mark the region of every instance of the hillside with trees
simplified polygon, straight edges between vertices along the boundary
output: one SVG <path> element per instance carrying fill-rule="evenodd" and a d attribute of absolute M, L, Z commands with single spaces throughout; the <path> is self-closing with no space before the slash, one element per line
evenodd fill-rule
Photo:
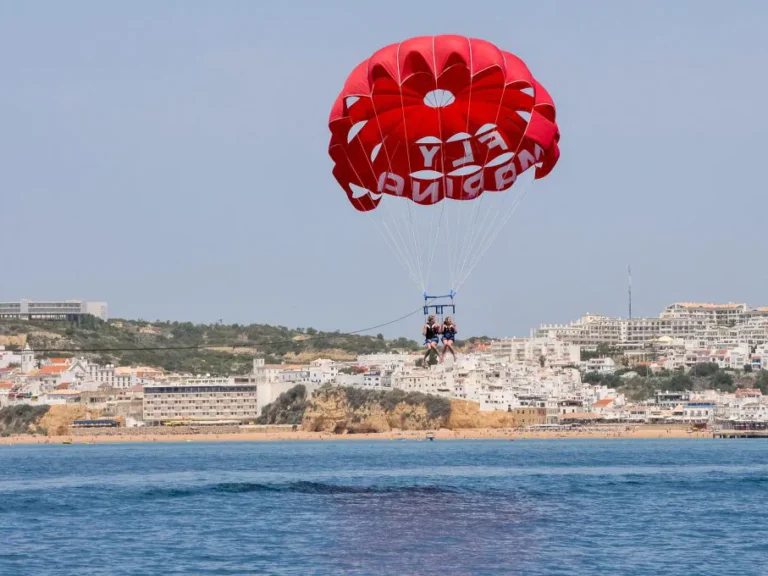
<path fill-rule="evenodd" d="M 718 390 L 724 392 L 733 392 L 738 388 L 759 388 L 764 394 L 768 394 L 768 371 L 753 372 L 750 366 L 741 371 L 723 370 L 713 363 L 695 364 L 687 373 L 663 370 L 652 374 L 645 365 L 617 370 L 614 374 L 603 375 L 592 372 L 584 374 L 583 381 L 591 383 L 598 383 L 614 388 L 625 394 L 629 401 L 642 401 L 652 397 L 656 391 L 673 391 L 677 392 L 688 391 Z"/>
<path fill-rule="evenodd" d="M 218 375 L 224 375 L 249 372 L 253 356 L 265 357 L 267 363 L 306 362 L 319 357 L 327 357 L 341 360 L 354 358 L 361 354 L 397 351 L 411 351 L 420 348 L 416 342 L 405 338 L 389 340 L 380 335 L 358 335 L 320 331 L 313 328 L 292 328 L 259 324 L 196 324 L 189 322 L 149 322 L 142 320 L 113 319 L 108 322 L 89 316 L 78 322 L 0 320 L 0 343 L 11 349 L 28 344 L 34 350 L 51 351 L 38 353 L 38 357 L 55 356 L 83 356 L 102 364 L 158 366 L 170 371 Z"/>

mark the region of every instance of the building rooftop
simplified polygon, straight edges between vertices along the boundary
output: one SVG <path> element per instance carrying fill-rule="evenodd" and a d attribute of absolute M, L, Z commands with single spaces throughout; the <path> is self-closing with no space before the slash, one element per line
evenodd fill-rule
<path fill-rule="evenodd" d="M 727 308 L 732 309 L 740 307 L 745 307 L 746 304 L 731 303 L 721 304 L 706 303 L 684 302 L 679 302 L 672 305 L 672 306 L 676 306 L 675 305 L 687 308 L 703 308 L 710 309 L 723 308 Z"/>
<path fill-rule="evenodd" d="M 593 404 L 593 407 L 604 407 L 608 406 L 615 401 L 615 398 L 609 397 L 611 398 L 607 398 L 600 400 Z"/>
<path fill-rule="evenodd" d="M 65 365 L 51 365 L 42 367 L 36 371 L 33 372 L 29 375 L 35 376 L 54 375 L 61 374 L 69 369 L 69 366 Z"/>

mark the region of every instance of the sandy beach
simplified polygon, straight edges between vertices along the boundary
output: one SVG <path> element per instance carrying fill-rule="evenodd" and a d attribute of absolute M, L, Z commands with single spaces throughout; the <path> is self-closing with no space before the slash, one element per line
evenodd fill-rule
<path fill-rule="evenodd" d="M 277 432 L 247 432 L 223 434 L 201 433 L 179 434 L 149 434 L 141 436 L 122 434 L 104 435 L 100 434 L 61 436 L 22 435 L 0 438 L 0 446 L 24 444 L 87 444 L 153 442 L 204 442 L 295 441 L 378 440 L 424 440 L 428 431 L 396 431 L 360 434 L 337 434 L 299 431 Z M 507 428 L 494 428 L 455 430 L 443 429 L 433 432 L 436 440 L 453 440 L 504 439 L 511 440 L 534 439 L 544 440 L 561 439 L 689 439 L 712 438 L 712 432 L 707 430 L 691 431 L 689 427 L 659 426 L 617 426 L 613 427 L 590 427 L 581 429 L 544 431 Z"/>

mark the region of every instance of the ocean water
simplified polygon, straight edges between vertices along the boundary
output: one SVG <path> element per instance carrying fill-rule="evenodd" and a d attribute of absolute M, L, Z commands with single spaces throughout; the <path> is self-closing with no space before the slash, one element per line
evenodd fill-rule
<path fill-rule="evenodd" d="M 521 575 L 580 574 L 687 575 L 768 574 L 768 442 L 757 440 L 685 440 L 439 441 L 356 441 L 23 446 L 0 446 L 0 574 L 154 575 L 197 574 Z"/>

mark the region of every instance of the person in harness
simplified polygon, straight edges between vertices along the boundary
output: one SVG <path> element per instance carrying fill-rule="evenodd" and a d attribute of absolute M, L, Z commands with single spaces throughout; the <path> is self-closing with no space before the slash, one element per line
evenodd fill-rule
<path fill-rule="evenodd" d="M 443 349 L 440 358 L 440 362 L 443 362 L 447 350 L 450 351 L 455 362 L 456 358 L 456 354 L 453 346 L 456 334 L 458 330 L 451 317 L 446 317 L 440 330 L 442 337 Z"/>
<path fill-rule="evenodd" d="M 422 329 L 422 334 L 425 338 L 425 344 L 427 347 L 423 360 L 425 365 L 429 356 L 434 350 L 437 355 L 437 349 L 440 338 L 440 327 L 436 322 L 435 315 L 429 315 Z"/>

